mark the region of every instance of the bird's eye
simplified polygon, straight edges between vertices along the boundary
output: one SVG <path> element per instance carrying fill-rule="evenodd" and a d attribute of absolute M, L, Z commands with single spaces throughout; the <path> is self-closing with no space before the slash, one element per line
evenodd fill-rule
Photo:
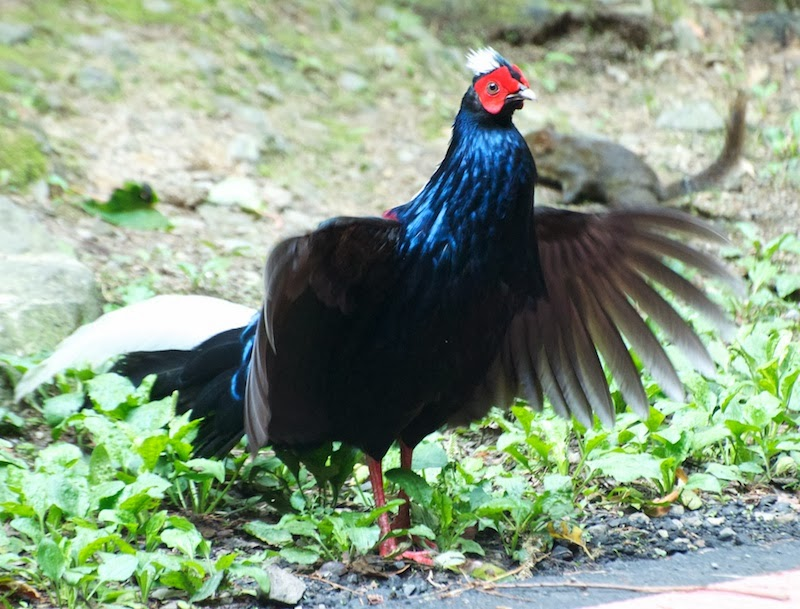
<path fill-rule="evenodd" d="M 486 85 L 486 90 L 489 95 L 495 95 L 499 92 L 500 88 L 497 82 L 493 81 L 491 81 Z"/>

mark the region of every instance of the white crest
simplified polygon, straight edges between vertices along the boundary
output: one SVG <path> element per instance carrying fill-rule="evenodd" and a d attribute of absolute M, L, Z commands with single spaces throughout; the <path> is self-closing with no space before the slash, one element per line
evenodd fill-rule
<path fill-rule="evenodd" d="M 472 70 L 475 76 L 479 76 L 493 71 L 501 66 L 503 62 L 502 58 L 499 53 L 490 47 L 486 47 L 476 50 L 470 50 L 466 56 L 468 69 Z"/>

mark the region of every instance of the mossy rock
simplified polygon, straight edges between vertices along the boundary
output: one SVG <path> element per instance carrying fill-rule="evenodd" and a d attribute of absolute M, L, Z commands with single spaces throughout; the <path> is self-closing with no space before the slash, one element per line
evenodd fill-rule
<path fill-rule="evenodd" d="M 0 183 L 16 188 L 21 188 L 45 176 L 47 172 L 48 162 L 35 136 L 26 131 L 0 126 Z"/>

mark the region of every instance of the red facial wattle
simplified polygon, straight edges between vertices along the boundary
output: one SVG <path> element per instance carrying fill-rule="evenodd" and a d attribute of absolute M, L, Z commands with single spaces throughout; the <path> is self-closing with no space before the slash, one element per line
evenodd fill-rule
<path fill-rule="evenodd" d="M 481 77 L 474 83 L 474 88 L 484 109 L 491 114 L 497 114 L 503 109 L 507 96 L 519 92 L 521 86 L 528 87 L 528 82 L 517 66 L 511 66 L 518 75 L 518 79 L 514 77 L 508 66 L 502 66 Z"/>

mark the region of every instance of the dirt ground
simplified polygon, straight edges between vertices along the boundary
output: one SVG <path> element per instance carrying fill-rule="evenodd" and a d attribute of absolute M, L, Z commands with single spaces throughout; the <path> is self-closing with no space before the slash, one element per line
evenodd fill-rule
<path fill-rule="evenodd" d="M 68 183 L 69 192 L 41 183 L 12 196 L 39 211 L 51 231 L 75 248 L 81 260 L 94 269 L 108 300 L 118 303 L 130 297 L 131 286 L 150 292 L 206 292 L 255 306 L 260 298 L 260 270 L 266 252 L 278 239 L 313 227 L 318 221 L 334 215 L 374 214 L 407 200 L 423 185 L 446 149 L 450 123 L 469 78 L 460 63 L 468 44 L 479 44 L 498 23 L 490 22 L 476 31 L 442 31 L 442 13 L 427 10 L 423 19 L 385 6 L 375 10 L 355 1 L 320 7 L 224 2 L 187 16 L 169 3 L 154 3 L 167 12 L 131 16 L 92 10 L 81 4 L 5 2 L 8 18 L 39 19 L 28 44 L 32 66 L 15 56 L 2 62 L 23 84 L 1 95 L 21 125 L 30 125 L 45 138 L 51 170 Z M 665 182 L 698 170 L 710 161 L 721 147 L 722 133 L 657 129 L 658 114 L 688 102 L 710 101 L 723 118 L 738 86 L 755 91 L 749 107 L 747 144 L 736 191 L 697 194 L 690 203 L 729 222 L 754 221 L 768 238 L 798 227 L 798 175 L 781 163 L 762 134 L 767 127 L 784 128 L 800 104 L 800 47 L 796 42 L 783 46 L 768 39 L 748 43 L 744 25 L 753 14 L 702 8 L 690 3 L 679 26 L 690 32 L 696 52 L 681 47 L 668 24 L 656 29 L 655 48 L 636 51 L 618 33 L 577 30 L 542 47 L 489 41 L 527 71 L 540 100 L 517 115 L 521 131 L 552 123 L 561 130 L 603 134 L 643 155 Z M 168 234 L 119 229 L 85 214 L 73 202 L 87 195 L 102 200 L 127 179 L 149 183 L 163 200 L 159 207 L 176 225 Z M 231 175 L 253 180 L 263 203 L 256 212 L 202 203 L 210 187 Z M 536 201 L 556 203 L 559 195 L 541 191 Z M 249 145 L 261 148 L 254 154 L 236 150 Z M 59 31 L 51 20 L 70 25 Z"/>

